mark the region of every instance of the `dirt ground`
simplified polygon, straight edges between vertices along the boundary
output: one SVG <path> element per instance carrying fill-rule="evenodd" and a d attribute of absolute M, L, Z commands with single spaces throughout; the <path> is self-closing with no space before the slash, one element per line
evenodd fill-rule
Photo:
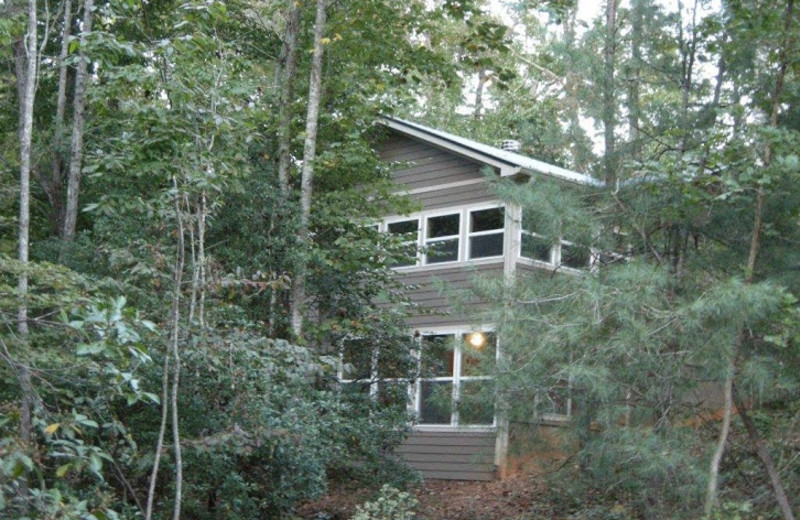
<path fill-rule="evenodd" d="M 529 476 L 521 475 L 501 481 L 479 482 L 428 480 L 422 487 L 415 489 L 414 493 L 420 503 L 416 517 L 421 520 L 505 520 L 545 518 L 558 518 L 547 505 L 549 502 L 545 486 Z M 304 505 L 298 512 L 303 519 L 326 520 L 346 520 L 351 517 L 357 505 L 370 498 L 366 492 L 352 489 L 332 489 L 330 494 L 315 502 Z"/>

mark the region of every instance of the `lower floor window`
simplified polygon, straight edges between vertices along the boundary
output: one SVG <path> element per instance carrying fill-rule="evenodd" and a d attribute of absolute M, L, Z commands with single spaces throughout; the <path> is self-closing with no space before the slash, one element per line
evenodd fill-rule
<path fill-rule="evenodd" d="M 420 424 L 461 426 L 468 425 L 492 425 L 494 421 L 494 389 L 490 375 L 496 356 L 496 339 L 494 333 L 477 331 L 468 333 L 460 332 L 422 335 L 420 351 L 420 374 L 412 393 L 414 407 Z"/>
<path fill-rule="evenodd" d="M 400 378 L 381 373 L 380 353 L 361 341 L 348 341 L 343 348 L 343 360 L 340 378 L 346 390 L 367 393 L 383 405 L 395 404 L 406 398 L 420 425 L 463 426 L 490 426 L 494 424 L 494 386 L 490 375 L 497 356 L 497 343 L 495 333 L 479 331 L 469 332 L 446 332 L 421 335 L 417 360 L 418 376 L 415 380 Z"/>

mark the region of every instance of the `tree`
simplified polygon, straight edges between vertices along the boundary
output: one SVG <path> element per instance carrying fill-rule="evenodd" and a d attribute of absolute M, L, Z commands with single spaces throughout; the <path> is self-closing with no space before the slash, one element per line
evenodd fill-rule
<path fill-rule="evenodd" d="M 70 156 L 67 184 L 67 190 L 62 237 L 68 242 L 74 239 L 77 218 L 83 153 L 86 93 L 88 58 L 86 52 L 86 35 L 91 33 L 94 7 L 94 0 L 85 0 L 83 5 L 84 13 L 79 47 L 80 53 L 75 75 L 75 90 L 73 104 L 73 124 L 71 137 Z M 69 27 L 65 27 L 65 38 Z"/>
<path fill-rule="evenodd" d="M 314 26 L 314 41 L 313 54 L 310 74 L 302 168 L 300 196 L 300 208 L 298 230 L 298 241 L 301 251 L 307 248 L 312 195 L 313 191 L 314 163 L 316 159 L 317 135 L 322 84 L 322 61 L 325 43 L 324 38 L 328 4 L 327 0 L 316 0 L 316 16 Z M 305 267 L 302 260 L 294 274 L 291 303 L 292 307 L 292 330 L 297 338 L 302 338 L 303 332 L 303 316 L 306 296 L 305 283 Z"/>

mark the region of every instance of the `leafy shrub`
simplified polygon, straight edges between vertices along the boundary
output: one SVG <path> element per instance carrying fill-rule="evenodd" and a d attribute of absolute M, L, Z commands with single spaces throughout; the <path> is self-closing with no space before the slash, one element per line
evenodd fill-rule
<path fill-rule="evenodd" d="M 388 485 L 384 485 L 381 489 L 377 499 L 356 507 L 356 513 L 351 520 L 412 520 L 415 516 L 415 510 L 418 505 L 418 500 L 409 493 L 401 491 Z"/>

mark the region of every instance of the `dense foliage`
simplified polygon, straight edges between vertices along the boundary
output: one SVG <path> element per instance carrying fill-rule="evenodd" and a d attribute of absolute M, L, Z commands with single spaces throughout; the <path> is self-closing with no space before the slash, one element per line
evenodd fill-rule
<path fill-rule="evenodd" d="M 414 210 L 413 202 L 392 195 L 391 177 L 374 152 L 377 115 L 394 113 L 489 143 L 518 138 L 526 154 L 608 180 L 602 191 L 572 190 L 559 186 L 499 186 L 499 192 L 538 224 L 539 239 L 558 245 L 564 237 L 595 252 L 593 272 L 580 276 L 545 273 L 515 281 L 485 280 L 477 289 L 498 304 L 489 317 L 504 340 L 497 391 L 485 387 L 513 423 L 533 423 L 571 398 L 575 460 L 553 475 L 564 508 L 587 516 L 692 517 L 732 514 L 790 518 L 800 480 L 797 459 L 797 350 L 798 170 L 797 12 L 793 0 L 704 2 L 606 1 L 595 15 L 581 15 L 585 2 L 566 0 L 505 2 L 459 1 L 315 0 L 328 17 L 314 51 L 315 1 L 0 0 L 0 190 L 0 516 L 42 518 L 281 518 L 299 502 L 324 491 L 329 478 L 361 478 L 399 485 L 410 476 L 386 457 L 409 423 L 403 396 L 370 396 L 370 381 L 340 389 L 337 378 L 345 345 L 375 344 L 395 377 L 414 376 L 416 348 L 402 323 L 402 293 L 388 269 L 407 251 L 398 239 L 379 234 L 364 222 Z M 408 515 L 409 497 L 384 489 L 394 516 Z M 300 159 L 313 148 L 313 193 L 300 190 L 309 162 Z M 307 124 L 318 101 L 316 148 L 308 146 Z M 370 367 L 373 349 L 361 349 L 353 365 Z M 304 301 L 293 302 L 291 285 L 304 279 Z M 302 333 L 290 319 L 297 308 L 304 312 Z M 360 511 L 361 516 L 382 514 L 378 501 Z M 312 57 L 322 57 L 322 77 L 313 74 Z"/>

